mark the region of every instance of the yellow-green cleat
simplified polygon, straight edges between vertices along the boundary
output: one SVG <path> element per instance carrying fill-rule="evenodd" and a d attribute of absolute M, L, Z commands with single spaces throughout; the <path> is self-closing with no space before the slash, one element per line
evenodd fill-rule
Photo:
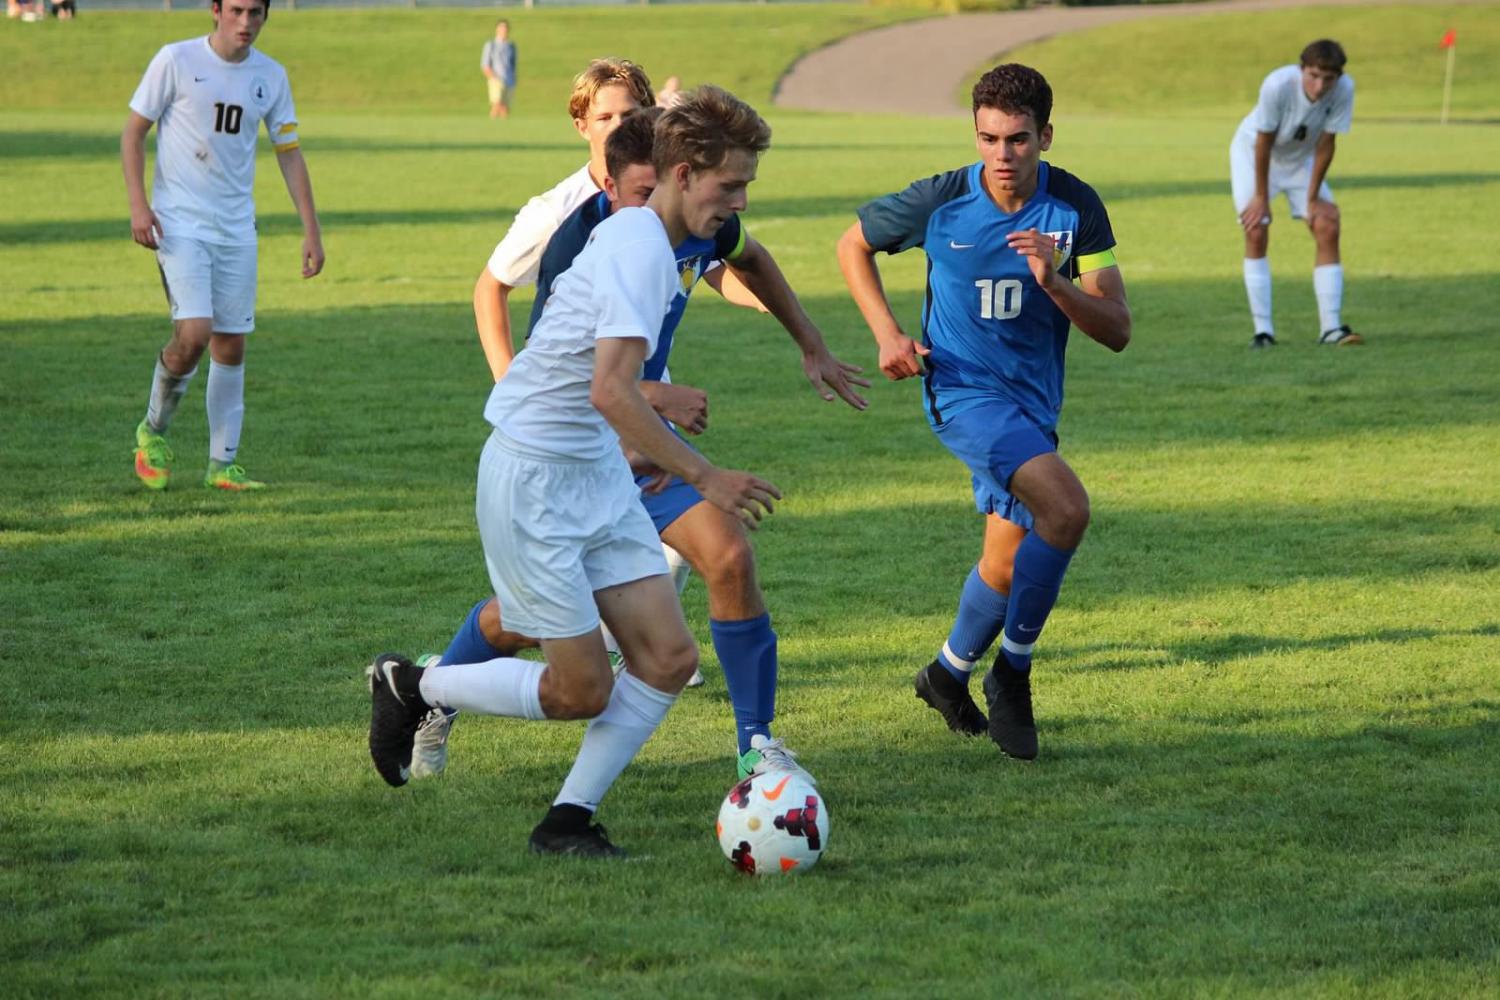
<path fill-rule="evenodd" d="M 237 464 L 220 465 L 212 462 L 204 479 L 204 487 L 233 491 L 244 491 L 265 489 L 266 483 L 249 478 L 243 467 Z"/>
<path fill-rule="evenodd" d="M 151 430 L 144 419 L 136 429 L 136 448 L 134 457 L 135 473 L 146 487 L 155 490 L 163 490 L 170 480 L 171 465 L 175 457 L 164 436 Z"/>

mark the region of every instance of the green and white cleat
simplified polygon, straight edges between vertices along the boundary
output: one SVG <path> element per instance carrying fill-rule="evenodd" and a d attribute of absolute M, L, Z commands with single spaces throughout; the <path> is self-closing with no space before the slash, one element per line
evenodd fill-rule
<path fill-rule="evenodd" d="M 249 478 L 243 467 L 237 464 L 222 465 L 212 461 L 204 479 L 204 486 L 229 491 L 248 491 L 264 489 L 267 484 Z"/>
<path fill-rule="evenodd" d="M 773 772 L 801 774 L 810 784 L 816 785 L 816 781 L 796 760 L 796 754 L 785 747 L 781 740 L 758 734 L 751 739 L 751 748 L 738 758 L 738 776 L 741 781 L 754 775 Z"/>
<path fill-rule="evenodd" d="M 435 777 L 444 773 L 447 761 L 447 744 L 453 722 L 457 715 L 456 711 L 450 712 L 440 707 L 433 707 L 418 725 L 414 738 L 410 778 L 417 779 Z M 428 668 L 436 666 L 442 658 L 439 654 L 427 653 L 419 656 L 415 662 L 418 667 Z"/>
<path fill-rule="evenodd" d="M 146 421 L 142 420 L 135 430 L 136 446 L 134 457 L 135 473 L 146 487 L 155 490 L 163 490 L 167 485 L 175 456 L 164 436 L 151 430 Z"/>

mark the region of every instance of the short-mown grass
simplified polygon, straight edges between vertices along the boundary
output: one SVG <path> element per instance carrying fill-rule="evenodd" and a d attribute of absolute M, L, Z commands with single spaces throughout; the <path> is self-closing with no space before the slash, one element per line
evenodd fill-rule
<path fill-rule="evenodd" d="M 128 242 L 115 141 L 133 79 L 160 41 L 199 29 L 187 16 L 92 15 L 77 22 L 105 40 L 28 65 L 38 96 L 0 110 L 5 209 L 0 218 L 0 406 L 7 418 L 0 493 L 0 966 L 7 995 L 235 996 L 1482 995 L 1500 990 L 1497 745 L 1500 741 L 1500 388 L 1493 353 L 1497 129 L 1356 120 L 1332 174 L 1346 220 L 1349 319 L 1370 338 L 1363 350 L 1316 349 L 1308 237 L 1282 218 L 1272 240 L 1281 348 L 1251 355 L 1223 151 L 1239 114 L 1173 116 L 1190 95 L 1160 85 L 1148 107 L 1077 110 L 1061 85 L 1053 160 L 1094 183 L 1110 207 L 1136 322 L 1135 344 L 1117 357 L 1074 335 L 1062 448 L 1091 490 L 1095 519 L 1038 653 L 1036 688 L 1044 755 L 1029 767 L 947 733 L 911 695 L 910 676 L 941 643 L 979 535 L 964 473 L 922 425 L 914 384 L 878 384 L 863 415 L 812 397 L 775 323 L 699 296 L 684 325 L 672 371 L 712 393 L 708 455 L 778 481 L 788 499 L 755 540 L 783 655 L 779 729 L 821 781 L 834 823 L 822 866 L 802 880 L 755 883 L 731 876 L 712 839 L 712 816 L 732 774 L 729 704 L 708 643 L 701 583 L 686 598 L 710 682 L 687 695 L 607 800 L 601 817 L 638 860 L 617 866 L 542 862 L 524 853 L 524 837 L 565 774 L 582 727 L 462 719 L 444 779 L 393 792 L 368 767 L 362 663 L 377 650 L 437 647 L 487 586 L 471 506 L 487 379 L 467 306 L 472 281 L 516 206 L 581 162 L 582 149 L 558 110 L 527 107 L 503 126 L 483 118 L 482 92 L 375 115 L 354 92 L 410 90 L 433 61 L 433 12 L 277 13 L 263 37 L 299 88 L 305 145 L 326 227 L 329 270 L 311 283 L 296 277 L 297 225 L 271 160 L 260 164 L 261 306 L 250 350 L 245 464 L 275 486 L 258 496 L 212 496 L 194 485 L 205 448 L 200 382 L 173 427 L 182 483 L 149 495 L 130 476 L 130 442 L 166 323 L 151 256 Z M 831 247 L 861 201 L 971 157 L 964 121 L 783 114 L 766 107 L 776 131 L 745 221 L 776 254 L 837 352 L 873 366 L 874 350 L 838 278 Z M 753 39 L 716 26 L 702 49 L 644 61 L 656 76 L 743 50 L 765 65 L 743 84 L 760 102 L 801 41 L 777 49 L 774 8 L 733 10 L 764 28 Z M 586 57 L 555 25 L 576 13 L 536 11 L 517 33 L 534 65 L 570 66 Z M 703 12 L 649 9 L 619 23 L 608 48 L 630 54 Z M 900 315 L 915 323 L 923 269 L 916 253 L 884 266 Z M 345 27 L 411 38 L 417 57 L 367 62 Z M 110 93 L 55 104 L 108 52 Z M 1289 12 L 1253 22 L 1311 38 L 1323 15 Z M 0 55 L 10 67 L 40 35 L 4 23 Z M 1111 75 L 1132 88 L 1154 61 L 1141 49 Z M 868 13 L 820 7 L 819 26 Z M 347 45 L 336 67 L 311 56 Z"/>

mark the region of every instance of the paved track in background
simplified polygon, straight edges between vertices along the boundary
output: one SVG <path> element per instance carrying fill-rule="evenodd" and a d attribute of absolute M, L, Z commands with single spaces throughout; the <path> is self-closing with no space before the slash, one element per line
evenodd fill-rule
<path fill-rule="evenodd" d="M 789 68 L 777 85 L 772 104 L 782 108 L 838 112 L 888 112 L 938 116 L 965 114 L 968 108 L 955 102 L 956 95 L 970 73 L 1001 53 L 1053 35 L 1144 18 L 1317 6 L 1375 6 L 1373 0 L 1220 0 L 1216 2 L 1068 8 L 1052 7 L 995 13 L 950 15 L 878 28 L 847 37 L 802 57 Z M 1408 3 L 1440 0 L 1403 0 Z"/>

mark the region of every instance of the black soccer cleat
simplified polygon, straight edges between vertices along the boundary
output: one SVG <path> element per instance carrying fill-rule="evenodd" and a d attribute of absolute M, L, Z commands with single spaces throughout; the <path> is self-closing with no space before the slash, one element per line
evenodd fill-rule
<path fill-rule="evenodd" d="M 418 689 L 422 670 L 398 654 L 384 652 L 367 669 L 372 702 L 369 744 L 370 755 L 377 771 L 388 784 L 399 787 L 409 780 L 415 734 L 419 725 L 432 707 L 422 700 Z"/>
<path fill-rule="evenodd" d="M 625 853 L 608 839 L 606 830 L 602 825 L 589 823 L 592 813 L 579 806 L 555 805 L 531 833 L 529 840 L 529 848 L 533 854 L 601 858 L 624 857 Z"/>
<path fill-rule="evenodd" d="M 1251 349 L 1260 349 L 1274 347 L 1278 344 L 1274 335 L 1268 332 L 1257 332 L 1253 337 L 1250 345 Z"/>
<path fill-rule="evenodd" d="M 985 676 L 983 686 L 989 709 L 988 731 L 992 739 L 1006 755 L 1022 760 L 1034 760 L 1038 755 L 1038 742 L 1032 707 L 1030 683 L 1030 671 L 1017 671 L 1009 666 L 1001 653 L 995 665 Z"/>
<path fill-rule="evenodd" d="M 958 681 L 939 661 L 935 660 L 916 675 L 914 683 L 916 696 L 933 709 L 940 713 L 951 730 L 966 736 L 975 736 L 985 732 L 989 723 L 969 693 L 967 686 Z"/>

